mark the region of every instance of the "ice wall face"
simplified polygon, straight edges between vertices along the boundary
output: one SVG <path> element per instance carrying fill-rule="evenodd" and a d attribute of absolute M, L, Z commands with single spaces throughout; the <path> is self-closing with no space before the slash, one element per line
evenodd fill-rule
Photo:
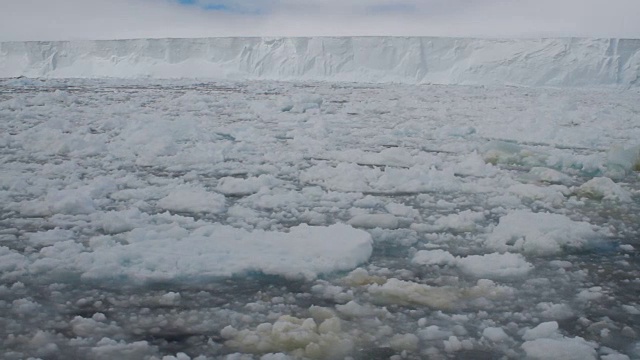
<path fill-rule="evenodd" d="M 511 40 L 410 37 L 319 37 L 315 38 L 214 38 L 192 39 L 149 39 L 102 41 L 40 42 L 12 42 L 0 43 L 0 77 L 15 77 L 19 76 L 59 78 L 68 77 L 90 78 L 101 77 L 134 78 L 139 77 L 298 80 L 494 85 L 551 86 L 607 86 L 640 87 L 640 40 L 604 39 L 525 39 Z"/>

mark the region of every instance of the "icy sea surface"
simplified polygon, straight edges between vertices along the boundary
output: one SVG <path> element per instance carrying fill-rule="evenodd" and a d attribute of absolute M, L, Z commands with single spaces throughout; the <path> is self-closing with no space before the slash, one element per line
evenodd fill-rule
<path fill-rule="evenodd" d="M 640 92 L 632 90 L 546 89 L 313 83 L 0 79 L 0 359 L 401 359 L 640 359 Z"/>

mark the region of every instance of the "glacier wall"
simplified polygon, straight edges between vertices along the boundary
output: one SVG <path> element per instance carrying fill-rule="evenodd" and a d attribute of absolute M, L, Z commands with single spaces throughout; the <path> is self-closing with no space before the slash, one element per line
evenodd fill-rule
<path fill-rule="evenodd" d="M 486 85 L 551 86 L 565 87 L 596 86 L 640 87 L 640 40 L 624 39 L 591 39 L 571 38 L 549 39 L 485 39 L 406 37 L 301 37 L 297 38 L 209 38 L 187 39 L 145 39 L 102 41 L 16 42 L 0 42 L 0 77 L 91 78 L 109 77 L 122 78 L 196 78 L 341 81 Z"/>

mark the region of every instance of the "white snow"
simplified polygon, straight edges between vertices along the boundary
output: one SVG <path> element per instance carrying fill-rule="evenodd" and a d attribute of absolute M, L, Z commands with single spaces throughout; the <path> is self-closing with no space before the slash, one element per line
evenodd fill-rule
<path fill-rule="evenodd" d="M 512 40 L 414 37 L 318 37 L 314 38 L 214 38 L 192 39 L 148 39 L 104 41 L 38 42 L 0 42 L 0 77 L 101 77 L 210 78 L 349 81 L 354 82 L 388 82 L 450 84 L 549 86 L 637 86 L 640 58 L 640 46 L 636 40 L 612 39 L 516 39 Z M 316 101 L 308 101 L 304 103 L 317 105 Z"/>

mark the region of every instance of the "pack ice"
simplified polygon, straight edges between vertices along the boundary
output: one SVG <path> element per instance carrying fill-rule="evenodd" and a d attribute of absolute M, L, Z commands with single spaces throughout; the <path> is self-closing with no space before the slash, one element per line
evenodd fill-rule
<path fill-rule="evenodd" d="M 240 38 L 0 43 L 0 231 L 0 359 L 494 359 L 640 359 L 640 105 L 638 40 L 592 39 L 501 40 L 373 37 L 369 38 Z"/>

